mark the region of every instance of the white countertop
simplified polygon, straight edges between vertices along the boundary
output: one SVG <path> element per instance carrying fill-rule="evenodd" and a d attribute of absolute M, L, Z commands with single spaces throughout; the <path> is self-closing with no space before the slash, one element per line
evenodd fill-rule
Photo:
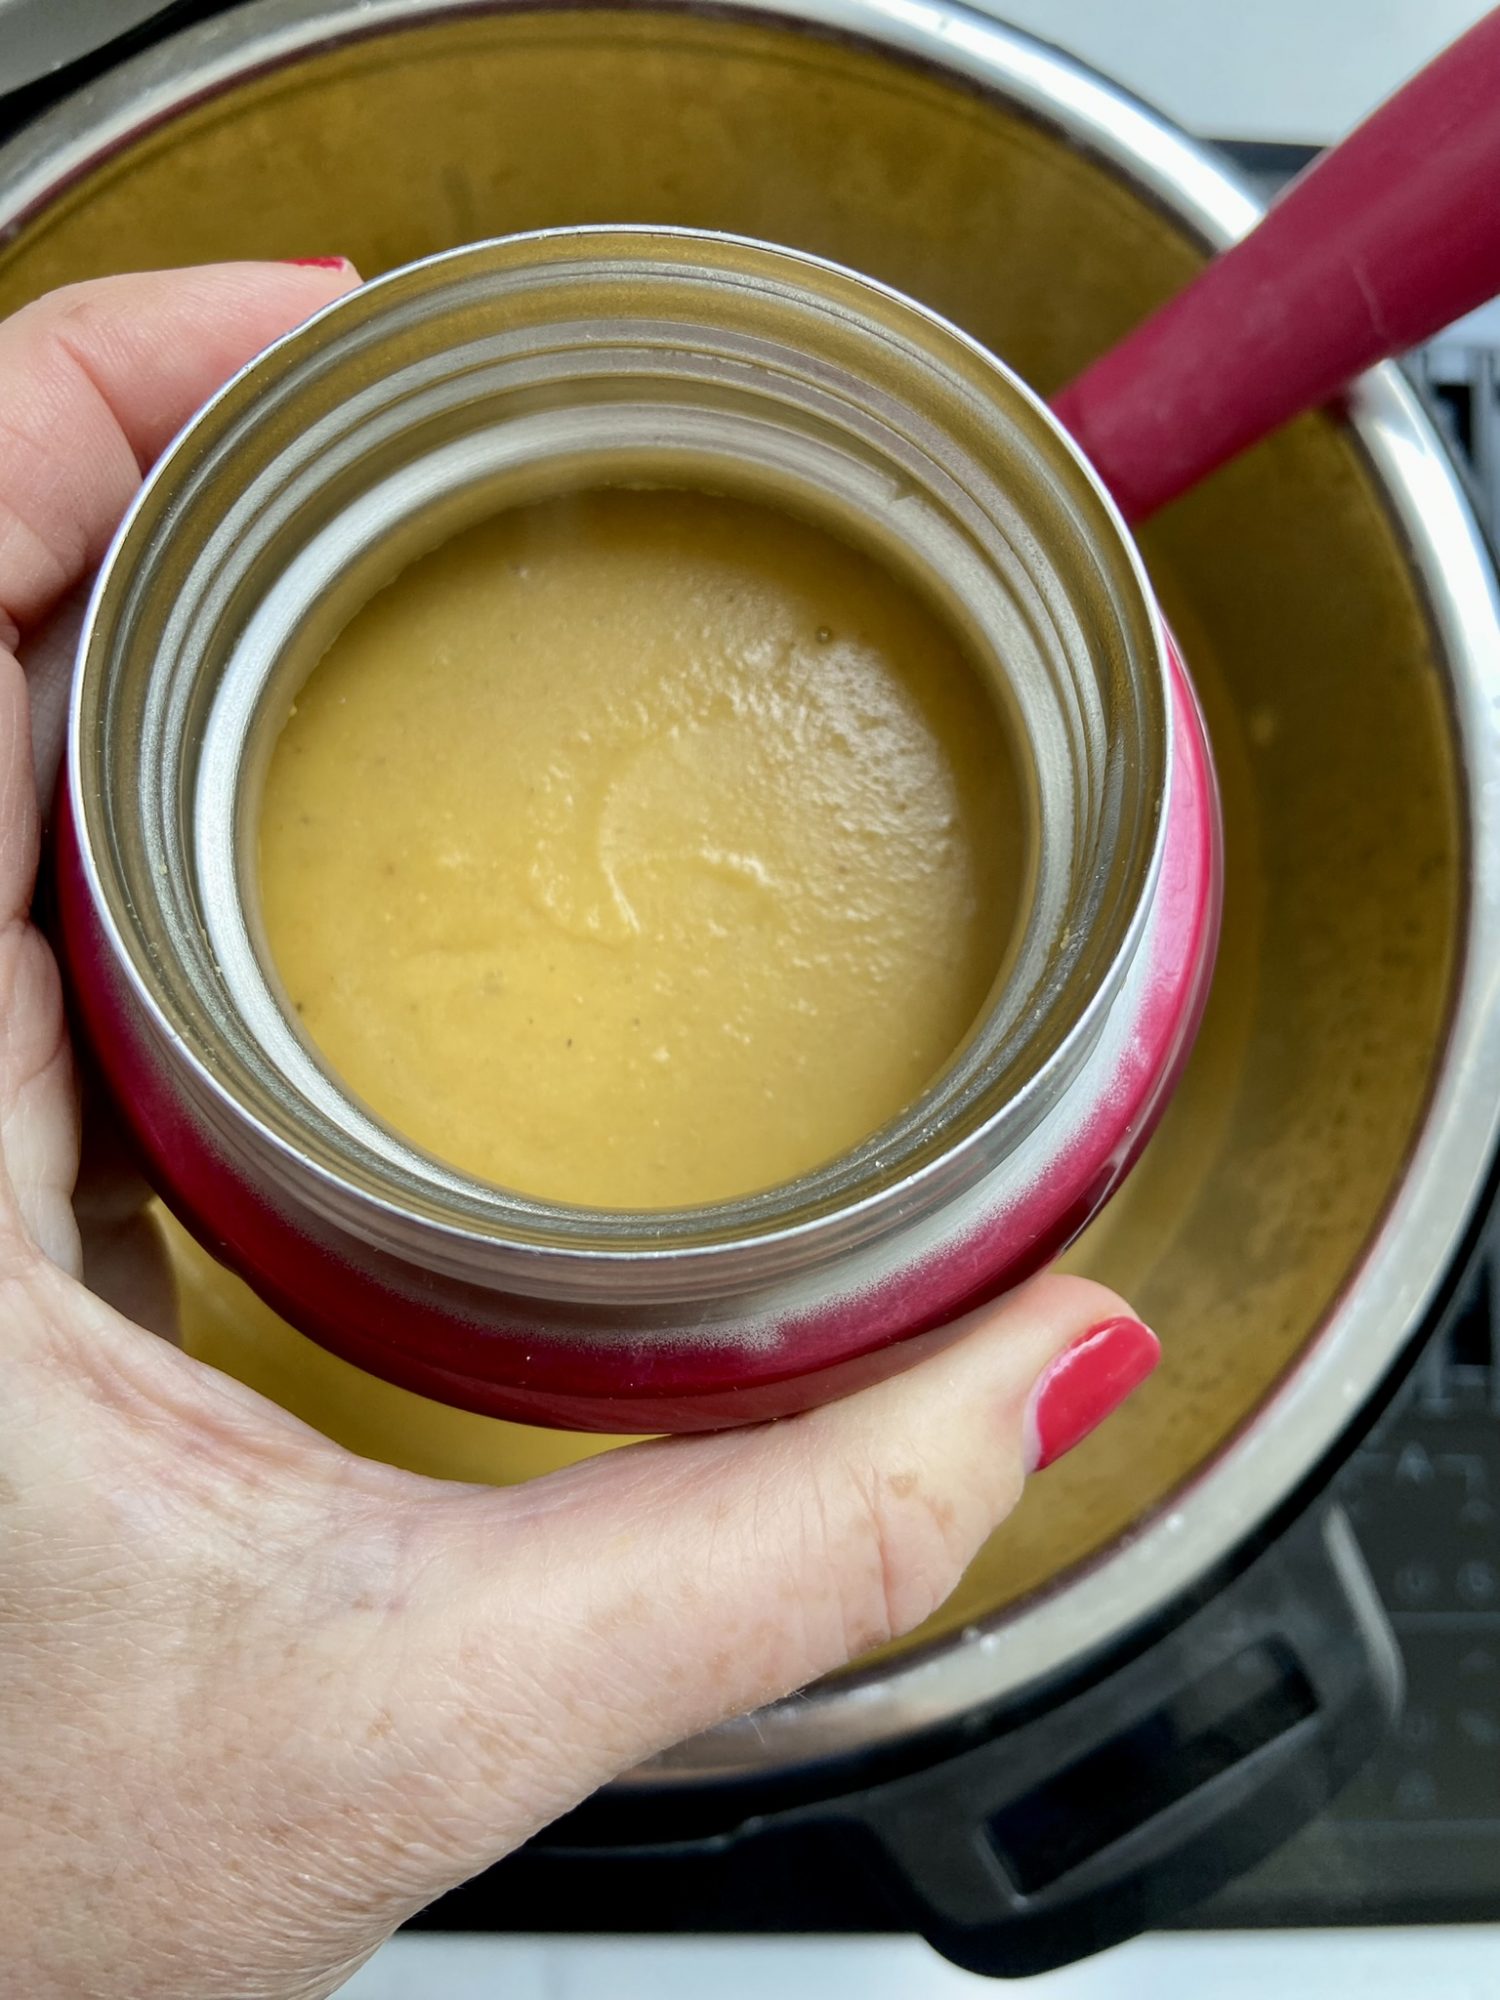
<path fill-rule="evenodd" d="M 1084 58 L 1196 132 L 1236 138 L 1322 142 L 1343 132 L 1440 48 L 1489 11 L 1490 0 L 1003 0 L 971 0 L 979 9 L 1020 26 Z"/>
<path fill-rule="evenodd" d="M 921 1944 L 907 1939 L 669 1940 L 615 1938 L 569 1941 L 412 1936 L 397 1938 L 341 1990 L 341 2000 L 767 2000 L 972 2000 L 1001 1989 L 941 1962 Z M 1143 1938 L 1077 1966 L 1011 1988 L 1023 2000 L 1302 2000 L 1326 2000 L 1343 1991 L 1365 2000 L 1495 2000 L 1500 1993 L 1500 1925 L 1354 1932 L 1231 1933 Z"/>

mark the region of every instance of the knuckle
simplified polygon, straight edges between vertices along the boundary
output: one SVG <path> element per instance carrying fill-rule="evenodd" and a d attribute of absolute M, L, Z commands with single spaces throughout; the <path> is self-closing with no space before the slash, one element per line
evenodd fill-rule
<path fill-rule="evenodd" d="M 932 1615 L 955 1590 L 986 1529 L 1014 1496 L 956 1490 L 954 1484 L 914 1457 L 899 1464 L 868 1462 L 846 1467 L 847 1497 L 842 1510 L 846 1525 L 833 1556 L 844 1593 L 844 1628 L 851 1655 L 906 1635 Z"/>
<path fill-rule="evenodd" d="M 17 312 L 12 323 L 18 337 L 26 343 L 27 352 L 71 357 L 75 341 L 86 343 L 98 333 L 108 333 L 112 316 L 111 303 L 117 287 L 108 279 L 86 279 L 63 285 L 27 304 Z"/>

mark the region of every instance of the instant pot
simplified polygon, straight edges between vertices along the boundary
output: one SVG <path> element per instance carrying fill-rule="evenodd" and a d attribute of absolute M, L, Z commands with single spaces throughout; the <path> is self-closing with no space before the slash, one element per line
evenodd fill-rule
<path fill-rule="evenodd" d="M 1379 369 L 1336 412 L 1302 419 L 1167 511 L 1142 537 L 1148 568 L 1199 683 L 1224 793 L 1227 869 L 1221 963 L 1197 1053 L 1137 1175 L 1068 1260 L 1122 1289 L 1165 1340 L 1160 1375 L 1081 1452 L 1037 1481 L 946 1608 L 908 1642 L 796 1697 L 690 1742 L 610 1788 L 497 1872 L 491 1891 L 533 1922 L 544 1905 L 596 1926 L 658 1892 L 684 1923 L 733 1899 L 751 1924 L 765 1883 L 798 1884 L 795 1920 L 817 1928 L 830 1901 L 864 1921 L 918 1929 L 955 1961 L 995 1974 L 1052 1967 L 1171 1916 L 1250 1866 L 1319 1810 L 1380 1741 L 1400 1703 L 1399 1654 L 1344 1514 L 1325 1487 L 1395 1388 L 1417 1336 L 1448 1308 L 1485 1210 L 1500 1101 L 1500 604 L 1463 484 L 1402 375 Z M 471 238 L 574 222 L 658 222 L 732 231 L 815 252 L 884 280 L 945 314 L 1050 393 L 1255 219 L 1256 202 L 1217 157 L 1061 55 L 965 9 L 909 0 L 543 6 L 482 0 L 255 0 L 228 8 L 180 7 L 10 98 L 14 135 L 0 155 L 0 311 L 72 278 L 224 256 L 350 255 L 367 274 Z M 219 1356 L 257 1379 L 254 1348 Z"/>

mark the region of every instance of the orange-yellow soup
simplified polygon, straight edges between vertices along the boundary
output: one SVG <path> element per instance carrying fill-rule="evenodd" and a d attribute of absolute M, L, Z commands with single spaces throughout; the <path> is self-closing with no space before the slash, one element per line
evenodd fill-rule
<path fill-rule="evenodd" d="M 379 1117 L 433 1154 L 488 1181 L 561 1202 L 646 1209 L 718 1200 L 785 1181 L 857 1144 L 913 1101 L 951 1056 L 978 1015 L 1012 934 L 1023 873 L 1024 831 L 1003 722 L 951 632 L 917 594 L 864 555 L 808 523 L 751 503 L 678 491 L 618 489 L 534 505 L 496 516 L 413 563 L 342 630 L 298 696 L 268 768 L 259 846 L 264 925 L 288 996 L 325 1061 Z"/>

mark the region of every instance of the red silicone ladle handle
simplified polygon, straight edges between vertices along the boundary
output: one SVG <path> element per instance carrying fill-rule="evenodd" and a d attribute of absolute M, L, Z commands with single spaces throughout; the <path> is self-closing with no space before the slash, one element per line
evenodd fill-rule
<path fill-rule="evenodd" d="M 1402 353 L 1500 291 L 1500 14 L 1497 7 L 1293 182 L 1253 231 L 1217 258 L 1186 288 L 1061 392 L 1053 406 L 1131 520 L 1141 520 L 1298 412 L 1324 402 L 1373 362 Z"/>

